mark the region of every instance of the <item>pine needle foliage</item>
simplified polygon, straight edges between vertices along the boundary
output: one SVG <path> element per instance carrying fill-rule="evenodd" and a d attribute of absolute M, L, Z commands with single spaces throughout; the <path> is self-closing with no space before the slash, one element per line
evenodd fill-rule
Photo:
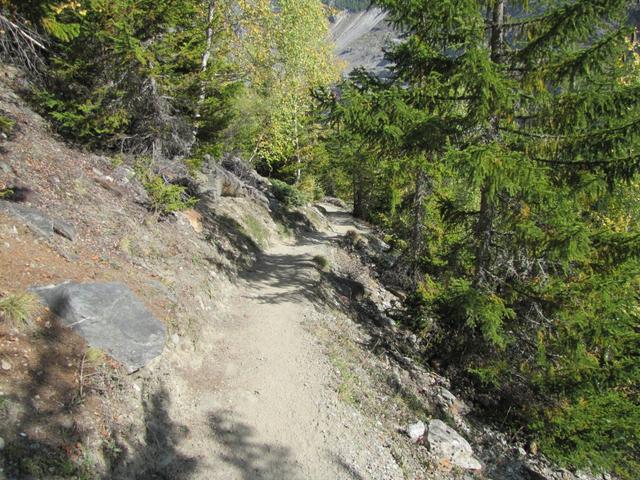
<path fill-rule="evenodd" d="M 569 465 L 612 471 L 629 479 L 639 470 L 640 348 L 638 282 L 640 275 L 637 192 L 640 144 L 640 79 L 627 2 L 620 0 L 523 1 L 379 0 L 372 3 L 388 10 L 390 19 L 406 36 L 387 53 L 392 75 L 384 81 L 359 72 L 333 93 L 318 95 L 324 117 L 340 139 L 333 151 L 342 157 L 334 163 L 350 181 L 356 213 L 382 223 L 407 247 L 396 268 L 404 264 L 405 284 L 412 289 L 413 325 L 436 344 L 435 354 L 460 367 L 461 375 L 511 410 L 511 418 L 540 442 L 544 452 Z M 418 321 L 436 314 L 440 319 L 435 327 Z"/>
<path fill-rule="evenodd" d="M 30 14 L 31 22 L 54 40 L 47 52 L 47 70 L 33 96 L 43 111 L 53 119 L 59 131 L 72 140 L 93 146 L 153 156 L 157 159 L 188 155 L 196 141 L 215 143 L 230 119 L 230 102 L 237 88 L 237 81 L 233 79 L 226 48 L 228 31 L 224 17 L 226 3 L 218 4 L 209 19 L 208 3 L 195 0 L 134 1 L 130 0 L 79 0 L 68 2 L 33 3 L 31 8 L 21 5 L 20 11 Z M 206 50 L 211 58 L 205 70 L 201 64 Z M 207 44 L 207 28 L 211 27 L 211 43 Z"/>

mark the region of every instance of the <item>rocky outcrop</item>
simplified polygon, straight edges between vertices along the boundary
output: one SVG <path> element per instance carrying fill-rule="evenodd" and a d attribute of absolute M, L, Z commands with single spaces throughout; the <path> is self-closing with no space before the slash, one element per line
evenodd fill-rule
<path fill-rule="evenodd" d="M 206 164 L 203 169 L 203 173 L 198 180 L 198 195 L 214 201 L 222 197 L 244 197 L 268 207 L 270 202 L 269 198 L 270 184 L 268 180 L 255 172 L 247 163 L 236 157 L 229 157 L 216 164 L 211 158 L 206 160 Z"/>
<path fill-rule="evenodd" d="M 327 196 L 323 198 L 323 202 L 333 205 L 345 210 L 348 208 L 347 204 L 341 199 L 340 198 L 332 197 Z M 324 212 L 326 215 L 326 210 Z"/>
<path fill-rule="evenodd" d="M 225 170 L 232 173 L 243 182 L 247 185 L 265 192 L 270 189 L 270 183 L 268 179 L 260 175 L 254 170 L 250 164 L 235 156 L 231 156 L 222 160 L 221 165 Z"/>
<path fill-rule="evenodd" d="M 412 424 L 407 427 L 407 433 L 409 437 L 413 443 L 417 443 L 421 441 L 426 431 L 426 425 L 421 421 L 419 421 L 413 424 Z"/>
<path fill-rule="evenodd" d="M 482 470 L 482 465 L 474 456 L 472 448 L 468 442 L 452 428 L 448 426 L 440 420 L 431 420 L 428 427 L 427 440 L 429 449 L 439 465 L 443 467 L 455 467 L 467 470 Z"/>
<path fill-rule="evenodd" d="M 131 374 L 162 353 L 165 341 L 165 328 L 125 284 L 117 283 L 95 283 L 89 284 L 65 283 L 55 286 L 33 288 L 34 293 L 38 294 L 51 311 L 60 317 L 64 323 L 78 333 L 91 345 L 103 350 L 125 366 Z"/>
<path fill-rule="evenodd" d="M 0 201 L 0 211 L 4 211 L 23 222 L 33 232 L 47 239 L 49 239 L 56 233 L 72 241 L 76 239 L 76 231 L 73 225 L 57 218 L 51 217 L 42 211 L 32 208 L 6 201 Z"/>

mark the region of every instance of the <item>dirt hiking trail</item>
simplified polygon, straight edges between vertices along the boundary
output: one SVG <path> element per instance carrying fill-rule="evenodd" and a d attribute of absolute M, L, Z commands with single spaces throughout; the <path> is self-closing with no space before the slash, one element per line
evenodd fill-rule
<path fill-rule="evenodd" d="M 200 352 L 185 364 L 176 366 L 184 372 L 169 379 L 176 385 L 165 385 L 166 391 L 171 392 L 171 417 L 178 423 L 189 425 L 189 437 L 181 441 L 173 456 L 182 455 L 184 467 L 192 464 L 187 459 L 196 461 L 189 474 L 179 477 L 184 470 L 174 472 L 176 478 L 281 480 L 298 479 L 388 479 L 403 478 L 387 446 L 371 421 L 352 407 L 341 402 L 332 384 L 335 372 L 320 343 L 308 329 L 309 320 L 324 313 L 325 307 L 317 294 L 321 278 L 312 257 L 329 254 L 331 238 L 357 227 L 350 215 L 329 204 L 323 206 L 331 223 L 331 229 L 299 238 L 293 244 L 279 244 L 267 250 L 252 269 L 242 274 L 236 289 L 229 294 L 226 312 L 203 332 L 199 342 L 206 351 Z M 181 464 L 174 458 L 167 458 L 174 468 Z"/>

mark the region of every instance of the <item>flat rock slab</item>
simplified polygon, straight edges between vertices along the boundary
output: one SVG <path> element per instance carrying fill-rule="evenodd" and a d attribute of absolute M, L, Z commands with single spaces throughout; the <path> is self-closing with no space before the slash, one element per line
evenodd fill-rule
<path fill-rule="evenodd" d="M 53 218 L 36 209 L 6 201 L 0 201 L 0 209 L 19 219 L 23 222 L 35 233 L 49 239 L 56 233 L 72 241 L 76 239 L 76 232 L 74 226 L 59 219 Z"/>
<path fill-rule="evenodd" d="M 166 329 L 125 284 L 117 283 L 65 283 L 56 286 L 38 287 L 31 289 L 41 297 L 52 312 L 61 317 L 65 324 L 82 336 L 89 344 L 103 350 L 125 366 L 130 373 L 138 370 L 143 367 L 150 361 L 161 354 L 165 343 Z"/>
<path fill-rule="evenodd" d="M 440 420 L 433 420 L 429 422 L 427 438 L 430 451 L 440 460 L 442 464 L 449 464 L 456 467 L 467 470 L 482 470 L 482 464 L 474 457 L 472 448 L 468 442 L 453 429 Z"/>

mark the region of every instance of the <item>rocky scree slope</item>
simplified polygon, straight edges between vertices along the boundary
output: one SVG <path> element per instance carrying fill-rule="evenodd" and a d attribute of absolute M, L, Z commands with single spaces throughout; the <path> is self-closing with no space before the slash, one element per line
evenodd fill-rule
<path fill-rule="evenodd" d="M 337 56 L 345 62 L 345 75 L 356 69 L 362 67 L 380 76 L 384 76 L 388 66 L 383 51 L 386 46 L 398 38 L 398 34 L 386 20 L 387 13 L 378 8 L 371 8 L 365 11 L 357 12 L 341 11 L 330 19 L 330 28 Z"/>

